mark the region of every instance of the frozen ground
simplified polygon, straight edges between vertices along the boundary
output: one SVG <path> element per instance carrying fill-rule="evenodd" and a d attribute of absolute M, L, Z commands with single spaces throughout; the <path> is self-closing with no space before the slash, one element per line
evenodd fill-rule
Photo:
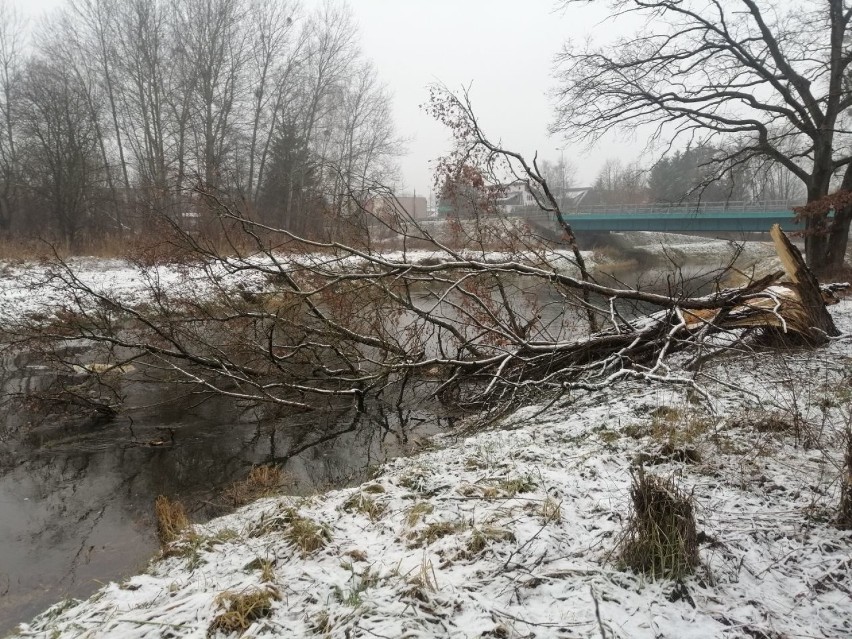
<path fill-rule="evenodd" d="M 245 637 L 428 637 L 783 638 L 852 636 L 852 534 L 832 526 L 840 491 L 842 433 L 852 422 L 852 340 L 845 337 L 818 351 L 743 353 L 712 365 L 700 381 L 715 399 L 713 406 L 691 403 L 682 391 L 665 385 L 625 384 L 604 392 L 575 394 L 552 405 L 521 408 L 496 430 L 435 440 L 432 450 L 388 464 L 366 485 L 305 498 L 267 498 L 194 530 L 140 574 L 120 584 L 109 584 L 87 601 L 62 601 L 19 630 L 22 637 L 224 637 L 225 613 L 241 597 L 259 602 L 254 615 L 244 615 Z M 630 468 L 644 458 L 647 472 L 674 478 L 684 492 L 694 495 L 700 540 L 700 569 L 682 582 L 652 581 L 620 566 L 617 548 L 629 511 Z M 844 335 L 852 334 L 852 302 L 846 300 L 831 309 Z"/>
<path fill-rule="evenodd" d="M 719 268 L 729 265 L 736 258 L 736 267 L 746 274 L 753 273 L 757 278 L 781 267 L 771 241 L 753 241 L 741 242 L 728 240 L 704 238 L 686 235 L 651 232 L 616 233 L 622 245 L 635 248 L 660 258 L 672 261 L 679 265 L 690 263 Z"/>

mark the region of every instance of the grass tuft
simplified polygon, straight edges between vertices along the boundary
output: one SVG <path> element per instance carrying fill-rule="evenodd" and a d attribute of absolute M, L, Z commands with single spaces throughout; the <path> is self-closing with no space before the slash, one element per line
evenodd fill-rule
<path fill-rule="evenodd" d="M 486 526 L 479 528 L 474 528 L 466 546 L 466 551 L 469 556 L 474 556 L 479 554 L 485 550 L 491 542 L 502 541 L 515 541 L 515 536 L 513 532 L 506 529 L 495 527 Z"/>
<path fill-rule="evenodd" d="M 460 522 L 454 522 L 443 521 L 429 523 L 425 528 L 415 535 L 413 535 L 413 545 L 428 545 L 446 536 L 457 533 L 466 527 L 464 523 Z"/>
<path fill-rule="evenodd" d="M 331 633 L 334 627 L 330 614 L 327 610 L 321 610 L 312 617 L 309 622 L 309 627 L 312 632 L 317 635 L 327 635 Z"/>
<path fill-rule="evenodd" d="M 191 526 L 183 504 L 179 500 L 172 501 L 168 497 L 161 495 L 155 499 L 154 508 L 158 540 L 163 548 L 167 547 L 171 543 L 177 540 Z"/>
<path fill-rule="evenodd" d="M 542 503 L 540 513 L 543 523 L 557 523 L 562 520 L 561 506 L 561 502 L 558 502 L 551 497 L 547 497 Z"/>
<path fill-rule="evenodd" d="M 520 493 L 525 493 L 533 491 L 537 485 L 530 477 L 520 477 L 518 478 L 508 479 L 499 483 L 497 487 L 510 497 L 513 497 Z"/>
<path fill-rule="evenodd" d="M 428 502 L 418 502 L 409 510 L 406 516 L 405 521 L 407 527 L 411 528 L 415 527 L 424 516 L 430 514 L 434 511 L 434 506 Z"/>
<path fill-rule="evenodd" d="M 262 582 L 268 582 L 270 583 L 274 581 L 274 569 L 276 564 L 275 560 L 264 559 L 257 557 L 245 566 L 245 570 L 250 571 L 256 570 L 260 571 L 260 577 Z"/>
<path fill-rule="evenodd" d="M 280 598 L 274 589 L 258 589 L 241 593 L 225 592 L 217 596 L 216 600 L 217 604 L 226 610 L 213 619 L 208 630 L 208 636 L 216 632 L 233 633 L 242 633 L 250 627 L 255 621 L 267 617 L 271 614 L 273 601 Z"/>
<path fill-rule="evenodd" d="M 386 489 L 381 484 L 377 484 L 369 484 L 362 487 L 361 491 L 365 493 L 374 494 L 381 494 L 386 492 Z"/>
<path fill-rule="evenodd" d="M 673 480 L 645 474 L 640 468 L 633 476 L 633 483 L 630 491 L 633 508 L 621 545 L 621 559 L 625 565 L 636 571 L 649 575 L 653 578 L 677 579 L 692 572 L 699 562 L 697 534 L 693 511 L 693 499 L 677 488 Z"/>
<path fill-rule="evenodd" d="M 378 520 L 384 513 L 386 509 L 385 505 L 379 503 L 367 495 L 361 492 L 356 492 L 350 498 L 346 500 L 342 506 L 343 510 L 349 512 L 359 512 L 367 516 L 373 521 Z"/>
<path fill-rule="evenodd" d="M 319 524 L 308 518 L 299 515 L 294 512 L 290 515 L 289 528 L 286 532 L 286 536 L 289 541 L 305 555 L 310 554 L 323 548 L 328 544 L 331 539 L 330 533 L 326 526 Z"/>
<path fill-rule="evenodd" d="M 241 506 L 260 498 L 274 495 L 285 479 L 285 475 L 280 467 L 272 465 L 259 465 L 252 467 L 245 479 L 235 482 L 224 491 L 224 496 L 233 507 Z"/>
<path fill-rule="evenodd" d="M 430 600 L 431 594 L 438 590 L 438 585 L 436 575 L 431 560 L 424 556 L 418 569 L 414 575 L 408 580 L 407 585 L 402 594 L 403 598 L 407 598 L 426 603 Z"/>
<path fill-rule="evenodd" d="M 283 533 L 288 541 L 306 555 L 323 548 L 331 541 L 331 535 L 327 526 L 317 523 L 310 519 L 300 515 L 294 508 L 286 508 L 281 513 L 269 517 L 263 516 L 260 521 L 252 526 L 248 533 L 248 537 L 258 537 L 276 532 Z"/>

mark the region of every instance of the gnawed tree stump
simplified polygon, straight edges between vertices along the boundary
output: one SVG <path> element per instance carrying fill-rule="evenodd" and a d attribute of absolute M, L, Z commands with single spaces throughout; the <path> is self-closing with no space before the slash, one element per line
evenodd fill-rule
<path fill-rule="evenodd" d="M 728 309 L 696 311 L 684 310 L 687 328 L 691 330 L 702 327 L 710 321 L 725 329 L 749 327 L 758 328 L 774 328 L 787 335 L 801 337 L 810 344 L 820 345 L 839 333 L 826 306 L 838 302 L 835 293 L 849 285 L 837 284 L 821 287 L 817 279 L 807 266 L 798 248 L 793 245 L 778 225 L 774 225 L 770 231 L 778 255 L 787 277 L 786 281 L 779 281 L 755 293 L 739 305 Z"/>

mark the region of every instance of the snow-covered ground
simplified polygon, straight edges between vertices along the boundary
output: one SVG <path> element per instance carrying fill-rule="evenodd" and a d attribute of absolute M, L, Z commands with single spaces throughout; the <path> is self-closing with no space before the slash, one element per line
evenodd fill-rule
<path fill-rule="evenodd" d="M 67 263 L 67 268 L 55 262 L 34 263 L 30 262 L 0 263 L 0 327 L 23 318 L 38 320 L 64 308 L 76 308 L 78 303 L 91 300 L 76 300 L 67 282 L 71 271 L 80 284 L 121 304 L 132 306 L 151 301 L 153 293 L 177 297 L 189 295 L 199 298 L 215 293 L 217 289 L 232 290 L 236 287 L 259 292 L 270 286 L 270 277 L 279 269 L 310 267 L 343 272 L 364 261 L 356 256 L 330 257 L 318 253 L 292 256 L 276 256 L 274 260 L 264 255 L 246 257 L 241 259 L 227 258 L 215 262 L 203 263 L 149 265 L 122 259 L 72 258 Z M 420 250 L 382 252 L 379 256 L 386 261 L 406 261 L 414 264 L 450 260 L 451 256 L 444 252 Z M 548 251 L 540 256 L 547 259 L 549 266 L 562 273 L 577 275 L 572 256 L 569 251 Z M 511 260 L 515 256 L 498 252 L 460 251 L 460 255 L 467 259 L 488 262 Z M 592 252 L 583 252 L 589 269 L 595 266 Z"/>
<path fill-rule="evenodd" d="M 832 525 L 840 495 L 842 432 L 852 424 L 852 341 L 845 337 L 818 351 L 735 355 L 711 365 L 700 381 L 715 399 L 714 406 L 692 403 L 682 390 L 664 385 L 624 384 L 604 392 L 578 393 L 555 404 L 522 408 L 493 431 L 436 439 L 432 450 L 387 464 L 375 479 L 361 486 L 300 499 L 285 496 L 262 500 L 196 529 L 135 578 L 107 585 L 88 600 L 60 602 L 18 631 L 25 637 L 225 637 L 222 626 L 245 624 L 245 637 L 474 637 L 767 638 L 852 636 L 852 535 Z M 695 497 L 701 567 L 681 583 L 654 581 L 620 566 L 617 547 L 630 511 L 631 466 L 642 457 L 648 473 L 674 478 L 683 491 Z M 852 302 L 846 300 L 831 309 L 843 334 L 852 334 Z M 255 601 L 255 614 L 239 615 L 234 605 Z"/>

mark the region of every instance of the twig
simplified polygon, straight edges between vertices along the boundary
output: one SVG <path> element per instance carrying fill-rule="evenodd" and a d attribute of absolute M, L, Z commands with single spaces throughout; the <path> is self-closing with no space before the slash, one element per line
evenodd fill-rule
<path fill-rule="evenodd" d="M 590 592 L 594 603 L 595 611 L 595 615 L 601 635 L 602 639 L 607 639 L 607 634 L 600 614 L 599 605 L 598 599 L 594 591 L 593 586 L 590 586 Z"/>

